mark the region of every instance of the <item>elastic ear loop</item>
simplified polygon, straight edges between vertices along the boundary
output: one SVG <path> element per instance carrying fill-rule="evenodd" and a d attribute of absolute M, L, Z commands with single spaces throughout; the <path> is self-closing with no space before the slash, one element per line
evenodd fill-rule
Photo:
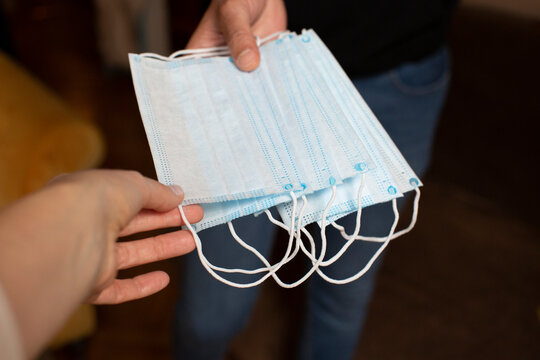
<path fill-rule="evenodd" d="M 217 56 L 222 55 L 230 55 L 230 51 L 228 46 L 220 46 L 216 47 L 193 49 L 185 49 L 177 51 L 168 56 L 164 56 L 153 53 L 142 53 L 138 56 L 158 59 L 160 60 L 167 61 L 175 60 L 174 59 L 181 56 L 186 59 L 197 57 Z M 271 40 L 276 37 L 280 37 L 290 33 L 289 31 L 279 31 L 261 39 L 257 35 L 256 38 L 257 46 L 261 47 L 260 46 Z"/>
<path fill-rule="evenodd" d="M 295 250 L 291 256 L 290 256 L 289 260 L 293 258 L 297 253 L 299 251 L 300 247 L 298 240 L 300 236 L 300 229 L 302 221 L 304 211 L 307 204 L 307 199 L 305 195 L 302 195 L 303 206 L 302 207 L 298 219 L 297 232 L 295 236 L 297 240 L 296 242 L 296 246 Z M 282 222 L 276 220 L 268 209 L 264 211 L 267 216 L 270 222 L 280 227 L 289 233 L 290 233 L 290 228 Z M 311 246 L 312 250 L 315 245 L 312 241 Z M 295 219 L 291 219 L 291 224 L 293 220 Z"/>
<path fill-rule="evenodd" d="M 296 235 L 297 245 L 306 252 L 305 248 L 301 239 L 300 230 L 305 234 L 310 242 L 313 257 L 309 256 L 313 264 L 312 268 L 300 279 L 293 283 L 284 283 L 280 280 L 276 279 L 279 285 L 286 288 L 291 288 L 297 286 L 305 281 L 312 275 L 314 271 L 319 271 L 319 264 L 323 262 L 324 257 L 326 253 L 326 237 L 323 238 L 323 233 L 326 227 L 326 221 L 327 215 L 336 197 L 336 187 L 335 184 L 332 188 L 332 194 L 328 203 L 323 212 L 322 219 L 323 217 L 323 223 L 321 229 L 321 238 L 323 239 L 321 243 L 321 252 L 318 259 L 315 259 L 315 246 L 313 238 L 305 228 L 301 226 L 302 222 L 302 217 L 299 217 L 298 224 L 298 231 Z M 289 227 L 275 219 L 267 209 L 265 212 L 270 220 L 272 222 L 290 232 Z M 304 199 L 305 203 L 307 203 L 307 199 Z"/>
<path fill-rule="evenodd" d="M 295 257 L 299 250 L 299 245 L 296 241 L 296 246 L 294 252 L 289 256 L 290 251 L 288 250 L 284 258 L 278 264 L 271 266 L 265 257 L 261 254 L 254 248 L 252 252 L 266 265 L 266 269 L 272 269 L 278 266 L 278 269 L 285 264 Z M 294 287 L 298 285 L 304 281 L 313 272 L 311 272 L 298 281 L 290 284 L 284 283 L 274 271 L 272 271 L 272 276 L 276 282 L 281 286 L 285 288 L 289 288 Z M 274 219 L 269 211 L 265 210 L 271 222 L 283 228 L 288 231 L 290 235 L 291 235 L 296 235 L 300 232 L 294 233 L 294 224 L 292 233 L 289 227 L 282 223 Z M 307 199 L 302 195 L 303 205 L 299 214 L 299 218 L 300 220 L 303 216 L 304 211 L 307 204 Z M 295 220 L 296 214 L 293 212 L 291 216 L 291 225 Z M 290 236 L 289 239 L 289 246 L 291 245 L 291 241 L 292 237 Z M 238 238 L 236 240 L 240 242 L 244 242 Z"/>
<path fill-rule="evenodd" d="M 255 273 L 267 271 L 270 271 L 275 268 L 278 267 L 278 268 L 289 262 L 291 259 L 295 257 L 299 250 L 298 243 L 295 248 L 292 254 L 290 254 L 290 249 L 292 246 L 292 236 L 289 237 L 289 241 L 286 253 L 282 260 L 277 263 L 271 266 L 269 262 L 258 250 L 244 242 L 237 234 L 232 223 L 229 221 L 229 228 L 232 236 L 241 246 L 245 248 L 251 252 L 261 260 L 266 267 L 253 270 L 249 271 Z M 306 201 L 305 196 L 302 195 L 303 205 L 298 216 L 302 217 L 306 206 Z M 274 273 L 272 273 L 272 277 L 279 283 L 281 281 L 278 276 Z M 291 215 L 291 224 L 296 215 L 294 212 Z"/>
<path fill-rule="evenodd" d="M 413 204 L 413 212 L 411 222 L 408 227 L 399 231 L 392 236 L 391 241 L 411 231 L 414 227 L 417 221 L 418 214 L 419 210 L 419 202 L 421 193 L 419 188 L 417 186 L 414 191 L 416 192 Z M 373 242 L 382 242 L 386 241 L 386 237 L 371 237 L 356 235 L 355 234 L 349 235 L 346 232 L 344 227 L 334 222 L 333 221 L 332 225 L 341 232 L 342 237 L 348 240 L 352 239 Z"/>
<path fill-rule="evenodd" d="M 354 234 L 338 253 L 331 258 L 325 261 L 320 261 L 324 256 L 326 244 L 326 233 L 325 235 L 327 213 L 329 210 L 333 199 L 329 203 L 325 209 L 322 220 L 321 233 L 322 248 L 321 251 L 322 257 L 315 259 L 314 244 L 313 238 L 305 228 L 301 227 L 301 222 L 299 222 L 298 231 L 302 231 L 310 241 L 311 245 L 311 255 L 306 249 L 297 234 L 297 241 L 303 252 L 309 257 L 313 264 L 313 266 L 305 277 L 300 280 L 304 281 L 315 270 L 324 279 L 330 283 L 339 284 L 345 284 L 353 281 L 364 275 L 371 267 L 376 260 L 385 249 L 388 244 L 393 237 L 397 225 L 399 220 L 399 213 L 397 207 L 397 199 L 392 199 L 392 206 L 395 218 L 389 233 L 380 247 L 364 267 L 356 274 L 348 278 L 339 280 L 331 278 L 322 272 L 321 267 L 330 265 L 339 259 L 352 243 L 355 239 L 360 230 L 361 208 L 361 196 L 365 182 L 365 178 L 363 175 L 362 183 L 359 189 L 358 196 L 358 203 L 357 222 Z M 272 222 L 288 230 L 288 227 L 274 219 L 269 212 L 265 212 Z M 333 189 L 333 197 L 335 196 L 335 186 Z M 297 285 L 300 281 L 290 285 Z"/>
<path fill-rule="evenodd" d="M 301 245 L 300 229 L 296 233 L 296 246 L 294 252 L 289 257 L 288 255 L 290 251 L 288 250 L 284 258 L 278 264 L 271 266 L 265 257 L 254 248 L 244 243 L 236 234 L 233 227 L 231 233 L 240 244 L 253 253 L 266 265 L 266 268 L 256 269 L 259 270 L 263 270 L 272 269 L 277 266 L 280 267 L 295 257 L 298 252 Z M 324 258 L 326 250 L 326 243 L 322 244 L 321 253 L 318 259 L 314 260 L 314 266 L 300 279 L 292 283 L 284 283 L 275 272 L 272 272 L 272 276 L 279 285 L 285 288 L 290 288 L 298 286 L 306 280 L 317 269 L 318 265 Z M 294 234 L 295 209 L 291 215 L 292 233 L 290 228 L 283 223 L 275 219 L 268 210 L 264 210 L 271 222 L 289 232 L 289 234 Z M 304 210 L 307 205 L 307 198 L 302 195 L 303 205 L 298 216 L 298 229 L 302 228 L 302 222 Z M 336 193 L 336 187 L 333 186 L 332 190 L 332 195 L 324 211 L 324 218 L 326 218 L 328 212 L 335 199 Z M 314 251 L 315 245 L 312 237 L 309 237 L 312 251 Z M 233 226 L 230 223 L 230 228 Z M 289 246 L 291 244 L 289 239 Z"/>
<path fill-rule="evenodd" d="M 353 234 L 353 238 L 359 233 L 361 225 L 361 220 L 362 208 L 361 199 L 362 195 L 365 185 L 365 174 L 366 173 L 362 174 L 361 183 L 357 195 L 357 209 L 356 223 L 355 230 Z M 331 265 L 341 257 L 347 249 L 351 246 L 355 239 L 351 239 L 331 258 L 320 263 L 319 266 L 323 267 Z M 321 227 L 321 240 L 323 244 L 327 244 L 326 233 L 326 216 L 323 215 Z M 315 261 L 313 251 L 311 251 L 311 255 L 303 246 L 303 243 L 300 244 L 302 250 L 307 257 L 313 262 Z"/>
<path fill-rule="evenodd" d="M 331 278 L 322 272 L 321 268 L 317 268 L 317 273 L 325 280 L 330 283 L 337 284 L 345 284 L 353 281 L 364 275 L 371 267 L 376 260 L 384 250 L 390 241 L 393 234 L 397 225 L 399 218 L 399 214 L 397 208 L 397 202 L 395 198 L 392 201 L 395 219 L 388 236 L 384 242 L 377 251 L 363 268 L 356 274 L 348 278 L 339 280 Z M 310 237 L 311 236 L 306 230 L 305 232 L 306 236 Z"/>
<path fill-rule="evenodd" d="M 280 227 L 289 233 L 290 233 L 290 227 L 289 227 L 282 222 L 275 219 L 269 210 L 265 209 L 267 210 L 264 211 L 268 218 L 270 222 Z M 307 204 L 307 199 L 305 195 L 302 196 L 303 204 L 303 205 L 299 215 L 297 228 L 296 239 L 298 240 L 300 236 L 300 229 L 302 221 L 302 219 L 305 207 Z M 298 250 L 300 247 L 297 240 L 297 246 L 295 249 L 295 255 Z M 313 249 L 315 245 L 313 241 L 311 243 L 311 248 Z"/>
<path fill-rule="evenodd" d="M 213 265 L 207 260 L 202 251 L 202 242 L 187 219 L 182 206 L 179 206 L 180 213 L 185 225 L 191 233 L 194 238 L 196 245 L 198 254 L 202 264 L 209 273 L 216 279 L 230 286 L 240 288 L 246 288 L 256 286 L 260 284 L 277 271 L 282 266 L 278 264 L 262 277 L 254 282 L 243 284 L 233 282 L 224 278 L 215 272 L 214 270 L 222 272 L 252 274 L 269 270 L 265 268 L 253 270 L 235 269 L 224 268 Z M 296 213 L 297 202 L 293 192 L 290 193 L 293 201 L 293 214 Z M 287 258 L 292 242 L 291 238 L 295 235 L 293 230 L 290 237 L 289 244 L 285 258 Z"/>
<path fill-rule="evenodd" d="M 335 256 L 330 259 L 319 264 L 316 269 L 317 273 L 328 282 L 336 284 L 345 284 L 353 281 L 364 275 L 371 267 L 376 260 L 384 250 L 392 238 L 399 219 L 399 213 L 397 207 L 397 199 L 392 199 L 392 206 L 395 218 L 389 233 L 382 245 L 379 248 L 364 267 L 356 274 L 348 278 L 339 280 L 331 278 L 324 274 L 320 268 L 321 267 L 330 265 L 338 259 L 350 245 L 354 241 L 356 236 L 351 237 L 349 240 Z M 322 242 L 325 243 L 326 237 L 324 230 L 326 226 L 326 216 L 322 218 L 321 236 Z M 363 177 L 358 196 L 358 203 L 359 213 L 361 210 L 361 195 L 365 178 Z M 357 225 L 353 235 L 358 234 L 360 227 L 360 216 L 357 212 Z M 314 251 L 309 255 L 301 243 L 302 250 L 310 259 L 314 264 Z M 302 230 L 307 237 L 312 241 L 311 235 L 303 227 Z"/>

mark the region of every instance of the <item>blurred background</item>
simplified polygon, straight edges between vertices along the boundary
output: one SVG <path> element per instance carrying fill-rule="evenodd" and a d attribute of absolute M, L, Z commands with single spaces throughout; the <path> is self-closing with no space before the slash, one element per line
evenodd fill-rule
<path fill-rule="evenodd" d="M 452 58 L 451 87 L 437 133 L 432 167 L 425 179 L 418 223 L 414 231 L 388 247 L 356 359 L 540 359 L 540 224 L 538 171 L 540 115 L 540 3 L 535 0 L 462 0 L 454 14 L 448 39 Z M 54 174 L 90 167 L 134 169 L 148 176 L 156 177 L 127 66 L 127 52 L 153 51 L 164 54 L 183 48 L 204 10 L 201 1 L 1 0 L 0 37 L 0 183 L 2 190 L 0 206 L 43 184 Z M 81 308 L 41 358 L 46 359 L 169 359 L 171 355 L 171 321 L 180 279 L 181 258 L 124 272 L 120 276 L 129 276 L 153 269 L 163 269 L 171 274 L 172 284 L 156 296 L 122 305 Z M 302 289 L 285 290 L 267 281 L 248 327 L 232 344 L 227 359 L 287 359 L 293 356 L 302 304 Z M 296 278 L 301 268 L 292 267 L 284 277 Z M 14 100 L 7 105 L 1 98 Z"/>

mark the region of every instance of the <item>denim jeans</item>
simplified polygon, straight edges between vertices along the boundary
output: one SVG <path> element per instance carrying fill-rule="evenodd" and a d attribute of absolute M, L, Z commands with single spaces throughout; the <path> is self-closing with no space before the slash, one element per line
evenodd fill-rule
<path fill-rule="evenodd" d="M 387 72 L 373 76 L 354 80 L 355 85 L 414 170 L 421 178 L 429 164 L 431 148 L 438 118 L 447 91 L 449 76 L 448 54 L 444 47 L 435 53 L 417 62 L 404 64 Z M 183 286 L 174 319 L 174 350 L 176 359 L 222 359 L 231 340 L 246 325 L 260 288 L 238 289 L 222 284 L 208 274 L 194 252 L 186 256 Z M 315 274 L 308 281 L 306 314 L 300 339 L 298 357 L 302 359 L 351 359 L 358 341 L 366 315 L 380 261 L 377 261 L 363 277 L 351 283 L 343 285 L 330 284 Z M 222 266 L 251 269 L 261 266 L 260 261 L 235 243 L 230 237 L 226 226 L 218 226 L 199 233 L 206 256 L 211 262 Z M 268 258 L 274 241 L 275 227 L 264 216 L 254 217 L 250 216 L 235 220 L 235 228 L 239 234 Z M 334 264 L 323 269 L 332 278 L 345 278 L 359 271 L 381 244 L 357 242 Z M 382 236 L 388 233 L 393 220 L 393 214 L 390 203 L 369 206 L 363 211 L 361 234 L 372 236 Z M 344 241 L 335 229 L 327 227 L 328 257 L 338 251 Z M 355 225 L 355 213 L 337 221 L 351 232 Z M 256 279 L 245 275 L 227 277 L 235 281 L 247 282 Z M 309 229 L 318 242 L 318 231 L 313 228 Z"/>

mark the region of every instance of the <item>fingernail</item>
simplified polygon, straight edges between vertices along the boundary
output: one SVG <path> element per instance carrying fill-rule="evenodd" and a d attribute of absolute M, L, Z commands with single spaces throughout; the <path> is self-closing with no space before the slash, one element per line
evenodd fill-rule
<path fill-rule="evenodd" d="M 169 185 L 170 189 L 177 195 L 179 196 L 183 196 L 184 193 L 182 188 L 178 185 Z"/>
<path fill-rule="evenodd" d="M 237 56 L 235 63 L 241 70 L 246 71 L 250 71 L 255 69 L 256 65 L 255 61 L 256 61 L 255 53 L 249 48 L 248 48 L 244 50 Z"/>

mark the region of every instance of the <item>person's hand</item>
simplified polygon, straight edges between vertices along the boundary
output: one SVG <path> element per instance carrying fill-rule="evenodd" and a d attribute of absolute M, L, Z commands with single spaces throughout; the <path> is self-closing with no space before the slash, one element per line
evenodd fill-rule
<path fill-rule="evenodd" d="M 0 210 L 0 286 L 4 289 L 16 318 L 26 355 L 32 357 L 67 319 L 69 315 L 83 301 L 104 304 L 118 303 L 144 297 L 163 289 L 170 281 L 166 273 L 158 271 L 148 273 L 129 279 L 116 279 L 117 270 L 184 254 L 194 249 L 194 240 L 189 232 L 181 230 L 136 241 L 117 243 L 118 237 L 154 229 L 181 225 L 178 205 L 183 201 L 183 195 L 179 187 L 169 187 L 131 171 L 93 170 L 60 176 L 44 188 Z M 183 207 L 189 222 L 198 222 L 202 217 L 202 209 L 197 205 Z"/>
<path fill-rule="evenodd" d="M 283 0 L 213 0 L 187 45 L 187 49 L 212 47 L 227 44 L 230 49 L 235 63 L 240 70 L 247 71 L 253 71 L 258 67 L 260 60 L 260 54 L 254 36 L 264 37 L 276 32 L 286 30 L 286 11 Z"/>
<path fill-rule="evenodd" d="M 147 231 L 183 225 L 178 207 L 183 200 L 183 191 L 178 185 L 169 187 L 131 171 L 94 170 L 63 176 L 55 182 L 67 182 L 82 183 L 85 188 L 96 188 L 96 196 L 93 201 L 106 206 L 102 209 L 96 209 L 103 211 L 105 223 L 101 226 L 109 231 L 103 240 L 97 239 L 93 246 L 101 252 L 102 258 L 94 286 L 87 301 L 96 304 L 115 304 L 148 296 L 162 290 L 169 282 L 169 277 L 165 272 L 157 271 L 140 275 L 131 279 L 116 279 L 117 271 L 135 266 L 183 255 L 193 250 L 195 245 L 191 232 L 184 230 L 179 230 L 134 241 L 116 242 L 117 238 Z M 202 208 L 197 205 L 183 207 L 189 223 L 200 221 L 202 217 Z"/>

